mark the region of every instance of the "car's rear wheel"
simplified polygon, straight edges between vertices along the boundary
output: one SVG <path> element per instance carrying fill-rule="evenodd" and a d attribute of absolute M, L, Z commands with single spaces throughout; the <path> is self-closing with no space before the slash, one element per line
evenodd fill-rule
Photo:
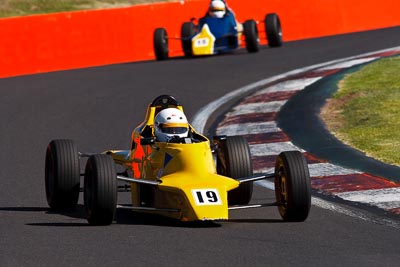
<path fill-rule="evenodd" d="M 169 55 L 168 38 L 166 30 L 163 28 L 156 28 L 153 35 L 153 43 L 155 55 L 157 60 L 163 60 L 168 59 Z"/>
<path fill-rule="evenodd" d="M 286 221 L 299 222 L 307 219 L 311 205 L 311 188 L 309 171 L 307 163 L 301 152 L 297 151 L 287 151 L 281 153 L 276 160 L 275 169 L 275 193 L 280 215 Z"/>
<path fill-rule="evenodd" d="M 96 155 L 90 156 L 86 164 L 84 182 L 84 202 L 89 224 L 94 225 L 110 225 L 114 218 L 116 212 L 117 198 L 117 186 L 116 171 L 114 161 L 110 156 L 101 154 L 103 155 Z"/>
<path fill-rule="evenodd" d="M 53 140 L 48 144 L 46 152 L 45 173 L 45 181 L 46 197 L 50 208 L 58 210 L 75 208 L 77 204 L 80 190 L 80 171 L 78 149 L 72 140 Z"/>
<path fill-rule="evenodd" d="M 184 53 L 185 57 L 191 57 L 192 55 L 192 38 L 196 33 L 196 26 L 191 22 L 186 22 L 182 24 L 181 29 L 181 39 L 182 49 Z"/>
<path fill-rule="evenodd" d="M 267 37 L 268 45 L 271 47 L 277 47 L 282 46 L 283 42 L 282 31 L 280 20 L 277 14 L 273 13 L 271 14 L 267 14 L 265 18 L 265 29 Z"/>
<path fill-rule="evenodd" d="M 256 22 L 253 20 L 248 20 L 244 22 L 243 27 L 244 34 L 245 38 L 246 47 L 247 51 L 251 53 L 258 52 L 259 50 L 259 38 L 257 26 Z"/>
<path fill-rule="evenodd" d="M 253 175 L 252 161 L 249 146 L 247 140 L 241 136 L 230 136 L 223 140 L 218 141 L 217 168 L 217 173 L 229 177 L 236 179 L 246 177 Z M 241 184 L 238 188 L 228 192 L 228 201 L 229 205 L 247 205 L 251 199 L 253 190 L 253 183 L 251 182 Z"/>

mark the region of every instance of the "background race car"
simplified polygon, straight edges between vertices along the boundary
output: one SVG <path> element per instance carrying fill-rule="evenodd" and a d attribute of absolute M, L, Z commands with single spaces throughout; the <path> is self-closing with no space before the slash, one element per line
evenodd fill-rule
<path fill-rule="evenodd" d="M 242 23 L 237 22 L 233 16 L 225 16 L 221 18 L 206 16 L 200 19 L 196 25 L 196 19 L 193 19 L 189 22 L 184 22 L 181 27 L 181 33 L 180 37 L 169 37 L 165 28 L 155 28 L 153 39 L 155 56 L 157 60 L 163 60 L 169 58 L 169 48 L 168 46 L 169 40 L 180 40 L 183 52 L 186 57 L 211 55 L 230 52 L 240 48 L 243 41 L 247 50 L 250 53 L 258 52 L 260 44 L 259 37 L 258 24 L 263 23 L 264 27 L 265 36 L 270 47 L 278 47 L 283 44 L 282 31 L 280 20 L 277 14 L 272 13 L 266 15 L 263 21 L 258 22 L 252 19 L 246 21 Z"/>

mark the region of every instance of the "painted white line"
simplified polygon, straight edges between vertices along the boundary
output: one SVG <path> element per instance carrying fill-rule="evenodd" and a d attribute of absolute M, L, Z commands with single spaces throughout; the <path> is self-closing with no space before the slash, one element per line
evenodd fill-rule
<path fill-rule="evenodd" d="M 343 175 L 356 174 L 361 173 L 355 170 L 348 169 L 328 163 L 315 163 L 313 164 L 308 164 L 309 169 L 311 178 L 312 177 L 331 176 Z M 269 173 L 274 171 L 274 168 L 266 167 L 267 168 L 254 169 L 255 174 L 256 173 Z"/>
<path fill-rule="evenodd" d="M 398 229 L 400 229 L 400 224 L 399 222 L 384 218 L 378 217 L 379 216 L 368 215 L 362 212 L 357 211 L 348 209 L 340 205 L 320 199 L 321 198 L 312 197 L 312 205 L 328 210 L 348 216 L 356 218 L 377 224 L 389 226 Z"/>
<path fill-rule="evenodd" d="M 357 65 L 369 62 L 377 59 L 377 57 L 372 57 L 368 58 L 356 59 L 348 61 L 335 64 L 331 65 L 328 66 L 320 69 L 320 70 L 324 71 L 322 70 L 340 69 L 349 68 L 354 66 Z"/>
<path fill-rule="evenodd" d="M 274 167 L 264 167 L 266 168 L 255 169 L 253 170 L 255 174 L 256 173 L 270 173 L 274 172 Z"/>
<path fill-rule="evenodd" d="M 320 79 L 322 78 L 322 76 L 320 77 L 308 78 L 292 80 L 284 81 L 272 86 L 270 86 L 257 92 L 257 93 L 253 95 L 259 95 L 276 92 L 286 92 L 298 91 L 303 89 L 309 85 L 314 83 Z"/>
<path fill-rule="evenodd" d="M 389 219 L 378 217 L 379 216 L 368 215 L 362 212 L 357 211 L 346 208 L 344 206 L 334 203 L 326 201 L 322 199 L 315 197 L 311 197 L 311 204 L 314 206 L 348 216 L 359 219 L 377 224 L 389 226 L 400 230 L 400 223 Z M 257 185 L 271 190 L 275 190 L 274 187 L 274 182 L 264 180 L 253 182 Z"/>
<path fill-rule="evenodd" d="M 377 206 L 386 210 L 392 209 L 400 207 L 400 187 L 390 188 L 370 190 L 356 191 L 339 193 L 335 195 L 345 200 L 363 203 L 375 206 Z"/>
<path fill-rule="evenodd" d="M 265 113 L 276 112 L 280 110 L 283 105 L 288 101 L 286 100 L 282 101 L 271 101 L 267 102 L 257 103 L 242 104 L 235 107 L 231 112 L 227 113 L 227 116 L 233 116 L 250 114 L 257 113 Z"/>
<path fill-rule="evenodd" d="M 293 144 L 294 143 L 289 142 L 281 142 L 277 143 L 264 143 L 262 144 L 250 145 L 251 156 L 263 156 L 278 155 L 280 152 L 285 151 L 297 150 L 303 152 L 305 151 Z"/>
<path fill-rule="evenodd" d="M 256 134 L 267 133 L 278 132 L 282 131 L 277 126 L 275 121 L 269 121 L 271 122 L 253 123 L 248 123 L 240 124 L 240 128 L 238 124 L 228 125 L 221 127 L 218 128 L 217 133 L 219 135 L 237 135 Z"/>
<path fill-rule="evenodd" d="M 274 184 L 275 183 L 270 181 L 264 180 L 258 180 L 260 181 L 255 181 L 254 184 L 267 188 L 274 191 L 275 189 Z"/>
<path fill-rule="evenodd" d="M 362 173 L 362 172 L 355 170 L 344 168 L 340 166 L 335 165 L 328 163 L 317 163 L 313 164 L 309 164 L 310 175 L 311 177 L 330 176 L 343 175 L 358 174 Z"/>

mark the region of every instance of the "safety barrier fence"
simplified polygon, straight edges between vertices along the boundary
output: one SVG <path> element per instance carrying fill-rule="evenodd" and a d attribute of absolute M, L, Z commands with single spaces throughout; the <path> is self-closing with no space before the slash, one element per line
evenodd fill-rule
<path fill-rule="evenodd" d="M 0 78 L 28 74 L 129 62 L 154 59 L 153 44 L 153 32 L 156 27 L 165 27 L 170 38 L 170 55 L 175 56 L 182 55 L 180 42 L 172 40 L 172 37 L 179 37 L 181 24 L 193 18 L 199 18 L 205 14 L 209 0 L 188 0 L 183 1 L 100 10 L 69 12 L 0 19 Z M 227 0 L 228 4 L 234 11 L 238 20 L 242 22 L 248 18 L 263 22 L 265 14 L 275 12 L 280 16 L 285 41 L 289 41 L 355 32 L 396 26 L 400 26 L 400 0 L 394 0 L 305 0 Z M 260 38 L 265 39 L 262 32 Z M 258 27 L 262 29 L 261 22 Z"/>

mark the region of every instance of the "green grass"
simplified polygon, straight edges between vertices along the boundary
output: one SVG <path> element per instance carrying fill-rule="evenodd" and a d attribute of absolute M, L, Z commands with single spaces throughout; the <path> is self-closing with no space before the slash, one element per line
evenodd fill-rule
<path fill-rule="evenodd" d="M 39 14 L 67 11 L 71 11 L 87 9 L 92 9 L 127 6 L 138 4 L 160 2 L 172 2 L 177 0 L 0 0 L 0 17 L 22 16 L 26 15 Z"/>
<path fill-rule="evenodd" d="M 340 116 L 329 116 L 324 120 L 336 120 L 327 123 L 329 128 L 340 139 L 346 143 L 364 152 L 368 155 L 387 163 L 400 166 L 400 81 L 399 77 L 400 63 L 400 56 L 391 58 L 383 59 L 365 66 L 361 70 L 347 76 L 340 82 L 338 91 L 333 97 L 330 109 L 331 114 L 338 113 Z"/>

